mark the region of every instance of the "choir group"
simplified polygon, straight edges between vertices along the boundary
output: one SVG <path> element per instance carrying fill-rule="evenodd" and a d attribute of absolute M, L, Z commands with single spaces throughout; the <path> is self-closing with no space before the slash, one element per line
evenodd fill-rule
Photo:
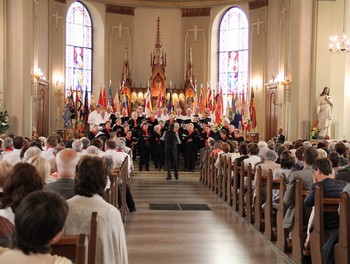
<path fill-rule="evenodd" d="M 91 127 L 87 137 L 91 140 L 97 137 L 106 140 L 116 138 L 125 138 L 126 145 L 133 150 L 133 160 L 135 161 L 137 156 L 139 156 L 139 170 L 145 168 L 148 172 L 150 165 L 150 161 L 152 158 L 156 169 L 161 170 L 164 165 L 164 141 L 161 139 L 165 131 L 169 129 L 170 124 L 174 123 L 176 132 L 178 133 L 181 143 L 178 147 L 178 155 L 182 154 L 184 158 L 185 168 L 186 171 L 195 171 L 195 163 L 200 149 L 206 146 L 209 138 L 224 141 L 233 140 L 239 142 L 245 141 L 239 129 L 234 128 L 239 126 L 234 119 L 232 123 L 228 118 L 224 118 L 219 126 L 215 126 L 212 120 L 212 112 L 207 108 L 202 116 L 198 108 L 193 109 L 187 108 L 183 116 L 182 109 L 178 108 L 175 113 L 169 113 L 167 108 L 159 108 L 150 112 L 148 117 L 144 112 L 142 106 L 139 106 L 136 111 L 132 112 L 129 118 L 125 110 L 113 113 L 111 106 L 104 109 L 101 105 L 97 105 L 95 110 L 90 113 L 88 119 L 88 123 Z"/>

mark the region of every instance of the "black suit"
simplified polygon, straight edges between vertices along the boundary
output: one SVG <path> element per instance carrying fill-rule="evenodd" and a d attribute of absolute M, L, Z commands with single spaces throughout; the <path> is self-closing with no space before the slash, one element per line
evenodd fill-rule
<path fill-rule="evenodd" d="M 58 178 L 57 181 L 44 185 L 43 188 L 45 190 L 51 190 L 56 192 L 60 194 L 67 200 L 75 196 L 74 183 L 74 179 L 68 178 Z"/>
<path fill-rule="evenodd" d="M 283 144 L 285 140 L 285 136 L 282 134 L 278 135 L 275 137 L 275 142 L 278 143 L 282 143 Z"/>
<path fill-rule="evenodd" d="M 177 153 L 177 146 L 180 142 L 180 141 L 176 132 L 170 129 L 171 130 L 166 131 L 164 137 L 164 147 L 165 159 L 167 170 L 167 179 L 171 180 L 171 168 L 175 169 L 174 170 L 174 174 L 176 179 L 178 179 L 178 174 Z"/>

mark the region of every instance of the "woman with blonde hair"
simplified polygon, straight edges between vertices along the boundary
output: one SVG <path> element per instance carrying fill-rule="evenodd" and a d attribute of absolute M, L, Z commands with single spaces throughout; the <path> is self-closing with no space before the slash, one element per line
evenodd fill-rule
<path fill-rule="evenodd" d="M 0 196 L 2 196 L 3 191 L 3 187 L 8 177 L 12 175 L 13 171 L 13 167 L 8 161 L 4 160 L 0 161 Z"/>
<path fill-rule="evenodd" d="M 42 183 L 44 184 L 49 183 L 55 181 L 49 176 L 51 176 L 50 173 L 51 168 L 50 164 L 48 160 L 40 156 L 36 156 L 32 157 L 26 162 L 33 165 L 36 169 L 38 173 L 42 179 Z"/>

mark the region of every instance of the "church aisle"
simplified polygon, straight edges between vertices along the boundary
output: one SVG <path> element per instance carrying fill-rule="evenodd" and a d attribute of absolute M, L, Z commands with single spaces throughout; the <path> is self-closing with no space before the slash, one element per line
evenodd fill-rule
<path fill-rule="evenodd" d="M 198 173 L 180 173 L 180 180 L 164 181 L 165 173 L 153 172 L 136 172 L 133 183 L 132 189 L 138 213 L 128 215 L 125 227 L 127 239 L 129 259 L 130 264 L 193 263 L 207 264 L 246 263 L 293 263 L 273 247 L 260 234 L 247 224 L 216 196 L 198 181 Z M 212 211 L 156 210 L 150 210 L 149 203 L 188 204 L 207 204 Z"/>

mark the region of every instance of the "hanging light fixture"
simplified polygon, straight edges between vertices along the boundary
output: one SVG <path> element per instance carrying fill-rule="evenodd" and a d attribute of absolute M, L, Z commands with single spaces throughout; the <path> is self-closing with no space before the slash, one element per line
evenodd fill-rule
<path fill-rule="evenodd" d="M 330 38 L 329 51 L 332 53 L 336 54 L 345 53 L 349 53 L 350 51 L 350 40 L 345 33 L 345 29 L 346 9 L 346 1 L 348 0 L 344 0 L 344 6 L 343 11 L 344 9 L 343 20 L 343 33 L 342 37 L 338 37 L 338 35 L 331 36 Z"/>

